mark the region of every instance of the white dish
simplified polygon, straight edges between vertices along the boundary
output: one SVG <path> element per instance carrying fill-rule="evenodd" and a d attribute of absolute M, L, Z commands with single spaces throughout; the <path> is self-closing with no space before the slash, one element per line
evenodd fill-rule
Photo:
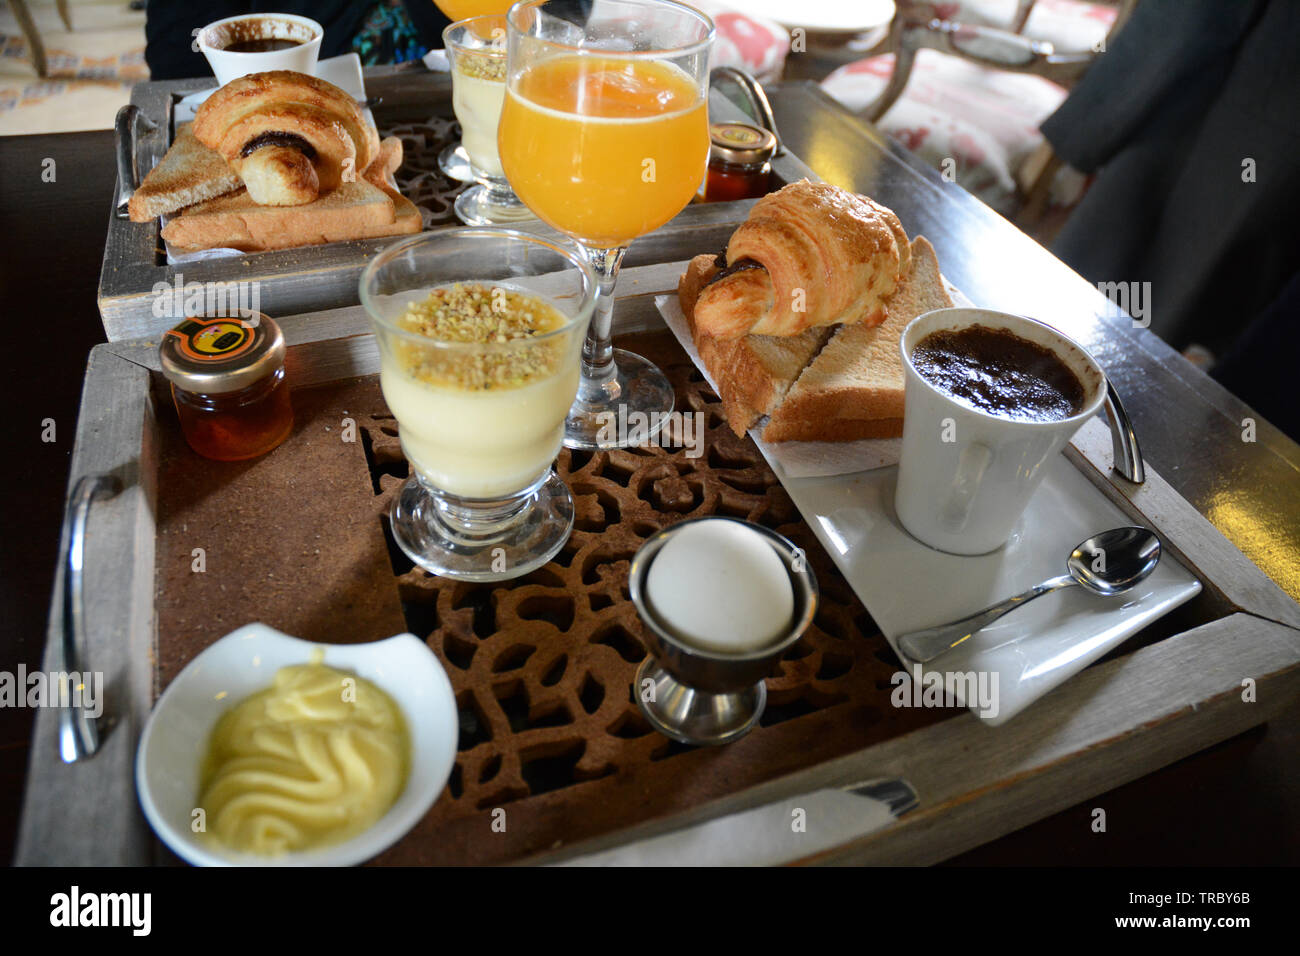
<path fill-rule="evenodd" d="M 451 684 L 432 650 L 410 633 L 366 644 L 320 645 L 288 636 L 256 622 L 230 633 L 201 652 L 172 682 L 157 702 L 142 733 L 136 758 L 136 786 L 143 812 L 155 832 L 178 856 L 195 865 L 351 865 L 366 861 L 393 844 L 421 819 L 445 786 L 454 764 L 458 740 L 458 715 Z M 224 851 L 191 832 L 191 815 L 197 799 L 201 764 L 211 731 L 220 715 L 249 695 L 269 687 L 276 672 L 283 666 L 306 663 L 316 648 L 324 650 L 324 663 L 371 680 L 393 698 L 405 717 L 411 741 L 411 765 L 406 785 L 392 808 L 372 827 L 348 841 L 318 849 L 271 858 Z"/>
<path fill-rule="evenodd" d="M 786 0 L 745 0 L 744 4 L 736 4 L 745 14 L 772 20 L 787 28 L 800 28 L 822 32 L 863 32 L 887 24 L 893 19 L 896 9 L 894 0 L 800 0 L 796 4 Z"/>
<path fill-rule="evenodd" d="M 900 634 L 957 619 L 1064 572 L 1070 550 L 1094 533 L 1134 523 L 1062 455 L 1056 456 L 1007 545 L 991 554 L 963 557 L 932 550 L 909 536 L 892 511 L 897 467 L 835 477 L 782 479 L 789 494 L 898 655 L 897 638 Z M 986 713 L 973 701 L 970 710 L 991 725 L 1000 725 L 1147 625 L 1192 598 L 1202 589 L 1199 581 L 1166 551 L 1151 576 L 1125 595 L 1104 599 L 1073 587 L 1047 595 L 1012 612 L 920 670 L 924 682 L 926 674 L 973 673 L 997 674 L 996 713 Z"/>

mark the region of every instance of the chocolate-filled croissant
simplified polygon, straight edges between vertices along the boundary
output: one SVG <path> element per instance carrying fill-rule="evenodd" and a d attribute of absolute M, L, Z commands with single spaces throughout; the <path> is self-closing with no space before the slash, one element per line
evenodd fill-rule
<path fill-rule="evenodd" d="M 192 132 L 201 143 L 220 153 L 245 184 L 250 198 L 261 205 L 302 205 L 337 188 L 341 183 L 356 181 L 380 151 L 377 131 L 366 121 L 355 99 L 333 84 L 305 74 L 289 71 L 271 71 L 241 77 L 217 90 L 198 108 Z"/>
<path fill-rule="evenodd" d="M 885 302 L 908 267 L 910 250 L 907 236 L 894 212 L 868 199 L 828 183 L 814 183 L 803 180 L 762 198 L 733 234 L 726 251 L 727 267 L 700 292 L 694 314 L 700 332 L 724 340 L 748 335 L 793 336 L 811 327 L 860 322 L 873 327 L 887 317 Z"/>

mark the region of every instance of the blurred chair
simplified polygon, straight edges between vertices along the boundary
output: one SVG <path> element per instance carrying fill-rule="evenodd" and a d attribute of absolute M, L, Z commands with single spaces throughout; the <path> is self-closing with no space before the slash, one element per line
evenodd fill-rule
<path fill-rule="evenodd" d="M 8 0 L 10 9 L 18 23 L 28 47 L 33 64 L 39 76 L 44 77 L 48 75 L 47 63 L 43 43 L 33 18 L 24 0 Z M 73 28 L 71 21 L 68 0 L 56 0 L 56 8 L 66 30 L 71 32 Z"/>
<path fill-rule="evenodd" d="M 1087 186 L 1086 178 L 1065 167 L 1051 152 L 1038 127 L 1063 101 L 1070 87 L 1105 50 L 1106 42 L 1127 20 L 1137 0 L 1086 3 L 1069 0 L 964 0 L 946 3 L 900 0 L 887 34 L 859 60 L 840 66 L 822 82 L 825 90 L 1040 240 L 1054 232 Z"/>

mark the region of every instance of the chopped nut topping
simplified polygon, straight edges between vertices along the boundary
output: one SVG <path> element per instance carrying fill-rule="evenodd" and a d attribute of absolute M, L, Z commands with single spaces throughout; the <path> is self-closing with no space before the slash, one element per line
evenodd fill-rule
<path fill-rule="evenodd" d="M 507 64 L 506 57 L 502 54 L 493 55 L 460 50 L 455 56 L 455 69 L 467 77 L 505 82 Z"/>
<path fill-rule="evenodd" d="M 556 374 L 568 344 L 562 340 L 530 341 L 533 337 L 562 327 L 568 320 L 544 299 L 499 286 L 458 283 L 433 290 L 423 302 L 411 302 L 396 324 L 403 329 L 440 342 L 486 346 L 481 349 L 452 349 L 424 348 L 409 342 L 398 343 L 398 352 L 411 375 L 430 384 L 476 390 L 514 388 Z"/>

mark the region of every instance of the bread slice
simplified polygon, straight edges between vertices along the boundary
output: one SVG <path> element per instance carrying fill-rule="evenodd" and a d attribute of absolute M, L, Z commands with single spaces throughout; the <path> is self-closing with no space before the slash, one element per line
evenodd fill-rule
<path fill-rule="evenodd" d="M 904 373 L 899 344 L 904 326 L 925 312 L 954 306 L 945 289 L 934 249 L 926 239 L 918 236 L 911 244 L 911 271 L 887 302 L 889 317 L 879 326 L 843 325 L 792 385 L 783 401 L 773 412 L 763 434 L 764 441 L 840 441 L 901 436 L 904 405 Z"/>
<path fill-rule="evenodd" d="M 176 139 L 161 160 L 145 177 L 139 188 L 135 190 L 128 203 L 131 221 L 146 222 L 189 206 L 233 192 L 243 186 L 239 176 L 231 170 L 222 156 L 199 142 L 192 133 L 192 123 L 178 127 Z"/>
<path fill-rule="evenodd" d="M 679 282 L 678 295 L 701 360 L 717 387 L 727 421 L 737 435 L 742 436 L 762 417 L 778 405 L 800 373 L 834 331 L 826 327 L 809 328 L 794 336 L 784 337 L 750 335 L 739 339 L 721 339 L 699 333 L 694 321 L 694 307 L 700 291 L 720 269 L 714 256 L 702 255 L 693 259 Z"/>
<path fill-rule="evenodd" d="M 188 209 L 165 225 L 161 234 L 169 243 L 186 251 L 228 247 L 250 252 L 418 232 L 423 227 L 418 209 L 399 194 L 387 192 L 364 180 L 344 184 L 314 202 L 297 206 L 264 206 L 254 203 L 243 190 L 205 202 Z"/>

